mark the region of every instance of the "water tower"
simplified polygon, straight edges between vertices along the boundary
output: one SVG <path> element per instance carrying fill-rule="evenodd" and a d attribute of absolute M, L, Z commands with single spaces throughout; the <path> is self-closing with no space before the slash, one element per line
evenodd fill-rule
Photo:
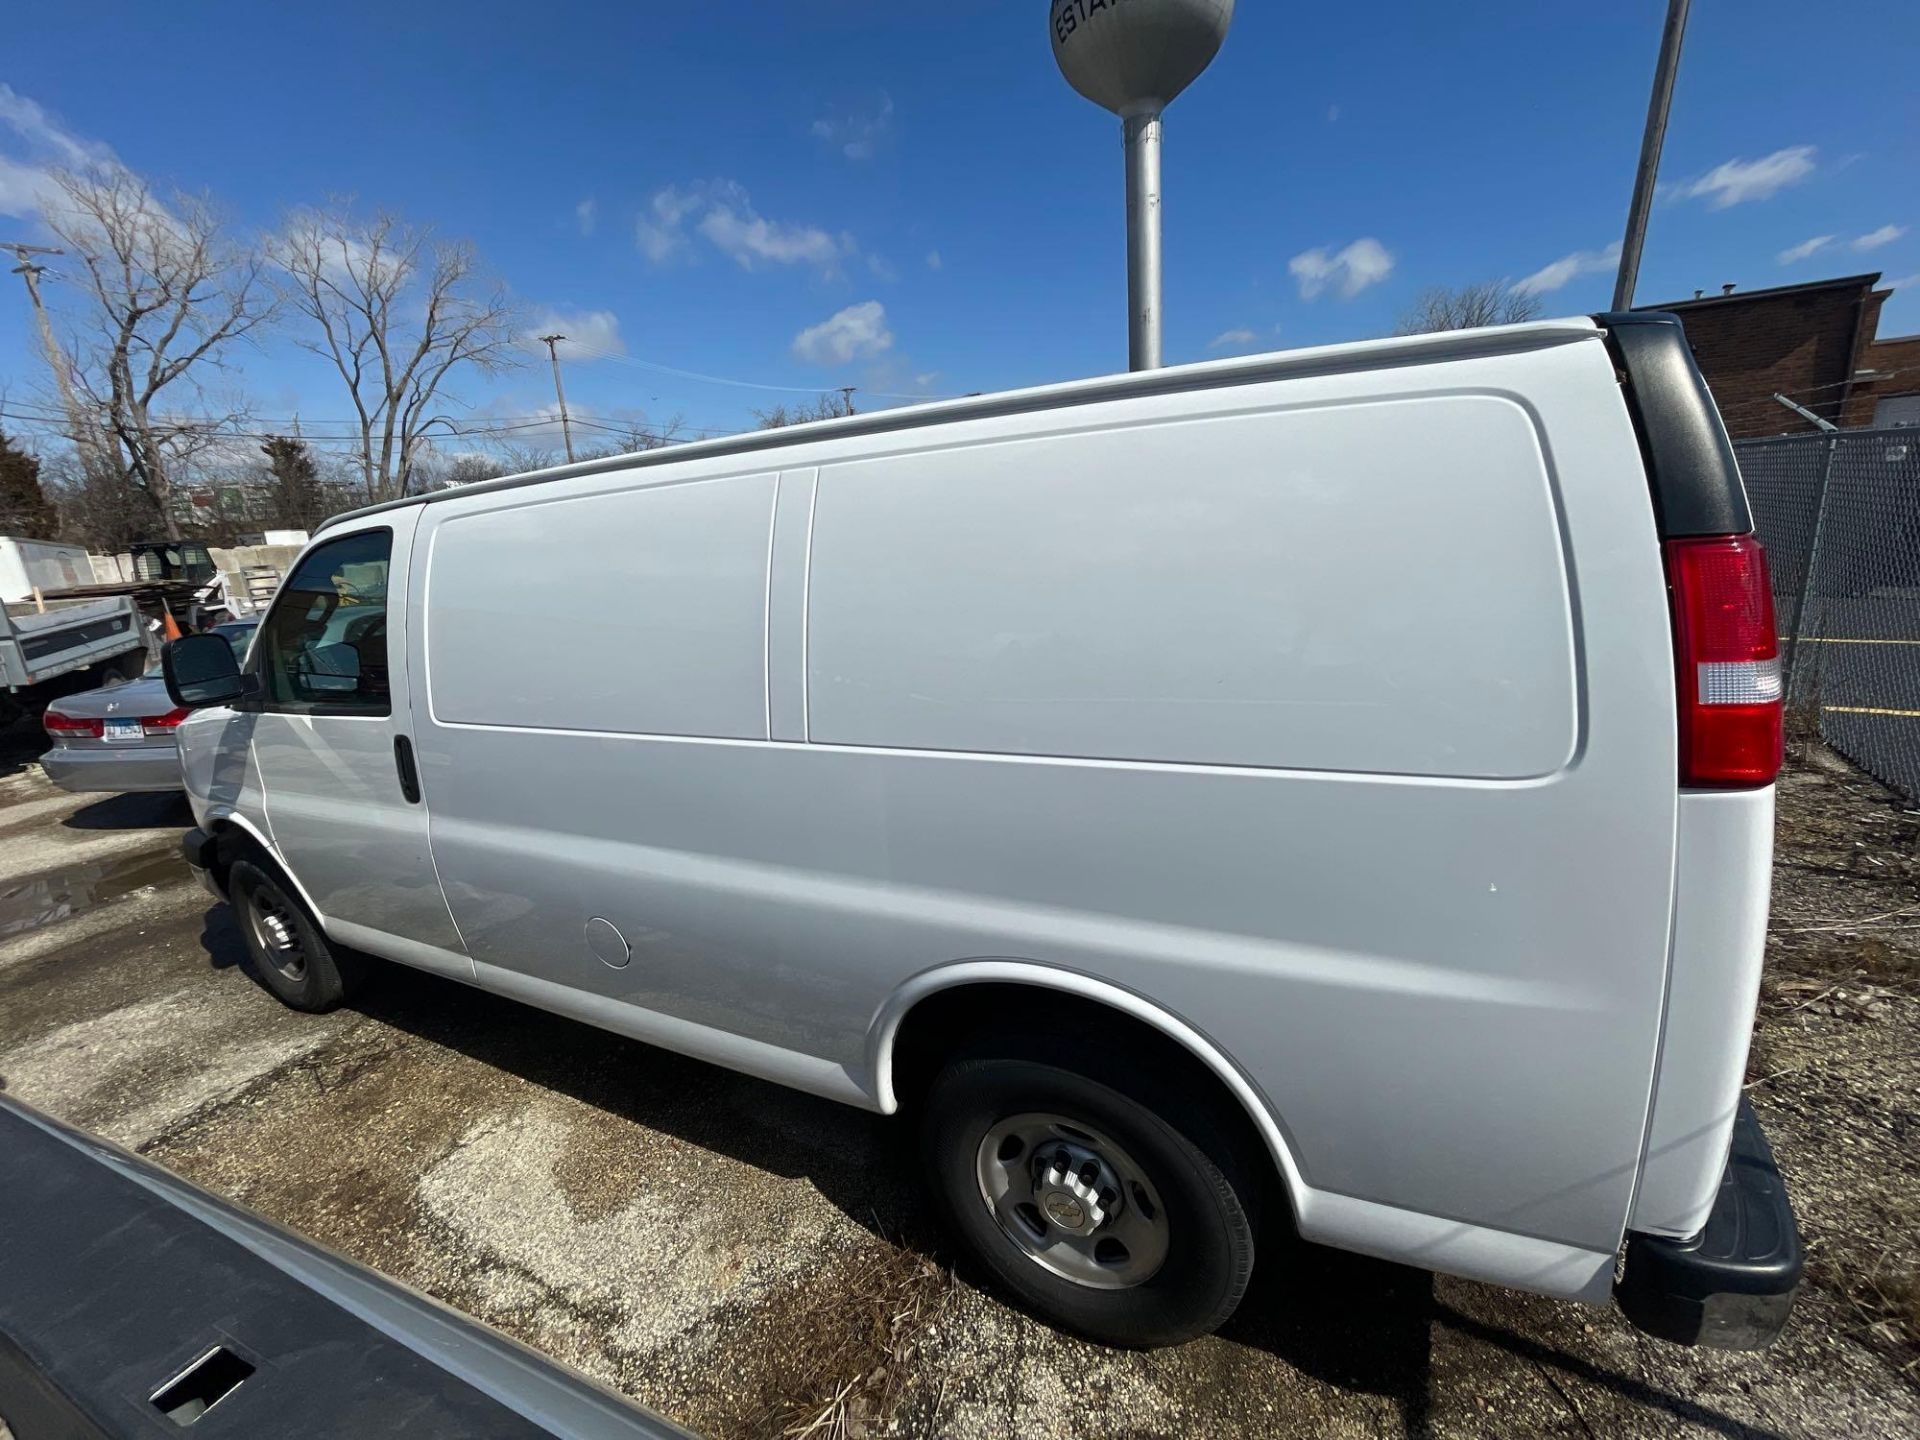
<path fill-rule="evenodd" d="M 1223 42 L 1233 17 L 1234 0 L 1050 0 L 1050 32 L 1054 56 L 1065 79 L 1083 96 L 1122 117 L 1126 165 L 1130 369 L 1156 369 L 1161 363 L 1162 338 L 1160 184 L 1161 112 L 1209 65 Z"/>

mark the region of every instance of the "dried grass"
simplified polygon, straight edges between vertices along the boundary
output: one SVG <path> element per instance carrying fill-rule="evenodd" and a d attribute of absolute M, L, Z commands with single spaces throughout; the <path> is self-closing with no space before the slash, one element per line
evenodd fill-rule
<path fill-rule="evenodd" d="M 1920 996 L 1920 813 L 1817 743 L 1803 739 L 1780 783 L 1772 923 L 1748 1088 L 1763 1093 L 1789 1134 L 1799 1130 L 1799 1169 L 1787 1177 L 1801 1202 L 1810 1286 L 1839 1305 L 1845 1331 L 1880 1354 L 1909 1379 L 1920 1383 L 1920 1172 L 1912 1143 L 1915 997 Z"/>
<path fill-rule="evenodd" d="M 821 1288 L 805 1319 L 815 1327 L 802 1374 L 790 1378 L 786 1389 L 792 1397 L 771 1419 L 770 1430 L 797 1440 L 860 1440 L 882 1432 L 900 1405 L 926 1334 L 949 1300 L 954 1283 L 950 1274 L 931 1260 L 881 1239 L 872 1242 L 834 1273 L 834 1286 Z"/>

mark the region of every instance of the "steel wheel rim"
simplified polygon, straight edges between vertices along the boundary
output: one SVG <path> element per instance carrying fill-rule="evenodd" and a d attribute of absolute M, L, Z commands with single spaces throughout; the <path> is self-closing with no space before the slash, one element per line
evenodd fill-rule
<path fill-rule="evenodd" d="M 988 1129 L 977 1150 L 976 1171 L 982 1200 L 1002 1231 L 1030 1260 L 1059 1277 L 1094 1289 L 1119 1290 L 1139 1286 L 1159 1271 L 1167 1257 L 1171 1234 L 1160 1193 L 1144 1169 L 1106 1135 L 1081 1121 L 1053 1113 L 1029 1112 L 1006 1117 Z"/>
<path fill-rule="evenodd" d="M 247 913 L 249 926 L 261 955 L 269 965 L 290 981 L 302 981 L 306 973 L 306 959 L 297 922 L 290 906 L 263 891 L 256 891 L 248 896 Z"/>

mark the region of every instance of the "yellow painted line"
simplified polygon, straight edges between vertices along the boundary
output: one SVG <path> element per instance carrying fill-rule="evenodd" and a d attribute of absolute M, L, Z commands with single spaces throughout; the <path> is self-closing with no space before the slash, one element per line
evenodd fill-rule
<path fill-rule="evenodd" d="M 1920 710 L 1856 706 L 1830 705 L 1820 707 L 1826 713 L 1860 714 L 1910 718 L 1920 718 Z"/>
<path fill-rule="evenodd" d="M 1801 637 L 1797 643 L 1806 644 L 1908 645 L 1920 645 L 1920 639 L 1859 639 L 1828 637 Z"/>

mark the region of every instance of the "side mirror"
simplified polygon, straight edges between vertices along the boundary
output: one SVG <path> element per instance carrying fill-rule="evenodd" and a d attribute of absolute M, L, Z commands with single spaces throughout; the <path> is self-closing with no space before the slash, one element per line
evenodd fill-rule
<path fill-rule="evenodd" d="M 176 706 L 191 708 L 228 704 L 243 697 L 248 688 L 230 644 L 223 636 L 201 632 L 167 643 L 162 652 L 162 671 L 169 696 Z"/>

